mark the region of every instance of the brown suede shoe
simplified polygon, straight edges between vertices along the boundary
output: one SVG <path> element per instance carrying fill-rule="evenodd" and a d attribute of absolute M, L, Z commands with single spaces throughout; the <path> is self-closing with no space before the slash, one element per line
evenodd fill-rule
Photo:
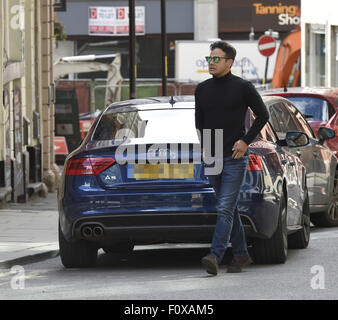
<path fill-rule="evenodd" d="M 205 269 L 206 269 L 207 273 L 214 275 L 217 275 L 218 271 L 218 263 L 216 257 L 212 255 L 208 255 L 204 257 L 203 257 L 201 261 L 202 264 Z"/>
<path fill-rule="evenodd" d="M 246 266 L 251 264 L 253 262 L 250 256 L 251 255 L 246 255 L 242 256 L 238 256 L 234 257 L 227 269 L 227 272 L 230 273 L 238 273 L 242 271 L 242 268 Z"/>

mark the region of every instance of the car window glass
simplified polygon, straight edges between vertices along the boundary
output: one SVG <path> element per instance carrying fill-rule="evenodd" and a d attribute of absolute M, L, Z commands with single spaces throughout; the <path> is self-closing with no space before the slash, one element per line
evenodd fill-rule
<path fill-rule="evenodd" d="M 287 99 L 293 103 L 298 109 L 308 120 L 313 121 L 328 121 L 329 119 L 329 107 L 327 101 L 323 99 L 315 97 L 310 97 L 306 96 L 304 97 L 299 96 L 295 97 L 287 97 Z"/>
<path fill-rule="evenodd" d="M 279 103 L 278 105 L 281 111 L 282 110 L 284 111 L 281 113 L 286 129 L 287 133 L 289 131 L 298 131 L 299 129 L 296 124 L 296 122 L 294 118 L 294 114 L 291 112 L 286 108 L 285 107 L 284 103 Z M 295 107 L 294 110 L 296 110 Z M 284 107 L 283 109 L 281 108 Z"/>
<path fill-rule="evenodd" d="M 279 116 L 279 112 L 277 112 L 273 106 L 270 106 L 269 110 L 270 116 L 270 121 L 273 127 L 276 132 L 282 132 L 284 131 L 284 127 L 280 120 Z"/>
<path fill-rule="evenodd" d="M 262 128 L 262 129 L 259 133 L 255 139 L 258 138 L 264 139 L 264 140 L 272 142 L 276 142 L 276 137 L 273 131 L 268 123 Z M 247 129 L 251 127 L 255 119 L 255 115 L 254 114 L 250 108 L 248 108 L 248 112 L 247 113 L 245 122 L 245 126 Z"/>
<path fill-rule="evenodd" d="M 260 137 L 265 140 L 271 142 L 275 142 L 276 140 L 275 136 L 269 124 L 266 124 L 262 129 L 259 134 Z"/>
<path fill-rule="evenodd" d="M 264 128 L 265 128 L 266 132 L 266 140 L 271 142 L 275 142 L 277 141 L 276 136 L 273 131 L 270 124 L 268 123 L 267 123 Z"/>
<path fill-rule="evenodd" d="M 275 103 L 269 107 L 270 117 L 270 122 L 277 135 L 279 139 L 285 139 L 285 136 L 288 131 L 297 131 L 297 127 L 294 122 L 290 114 L 282 103 Z"/>
<path fill-rule="evenodd" d="M 299 131 L 301 131 L 305 133 L 310 137 L 315 138 L 315 136 L 311 128 L 303 116 L 292 104 L 288 103 L 287 104 L 287 105 L 291 114 L 293 118 L 294 119 Z"/>
<path fill-rule="evenodd" d="M 156 110 L 141 110 L 126 112 L 107 113 L 102 116 L 93 135 L 93 140 L 112 140 L 121 142 L 127 139 L 156 143 L 165 141 L 169 143 L 172 142 L 178 143 L 179 142 L 198 143 L 199 142 L 195 126 L 195 113 L 194 109 L 158 109 Z"/>
<path fill-rule="evenodd" d="M 335 113 L 335 108 L 331 105 L 333 104 L 328 103 L 329 115 L 329 119 L 333 118 L 331 117 L 334 116 L 336 112 Z"/>

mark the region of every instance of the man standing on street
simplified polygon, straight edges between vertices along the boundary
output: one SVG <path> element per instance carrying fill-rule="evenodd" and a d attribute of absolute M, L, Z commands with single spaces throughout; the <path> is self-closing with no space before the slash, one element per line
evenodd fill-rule
<path fill-rule="evenodd" d="M 223 168 L 220 174 L 207 176 L 215 191 L 217 200 L 217 220 L 211 245 L 210 254 L 202 258 L 202 265 L 209 274 L 217 275 L 219 265 L 223 258 L 229 242 L 231 242 L 234 257 L 226 272 L 241 272 L 243 267 L 251 263 L 251 258 L 248 253 L 244 230 L 237 207 L 240 189 L 246 174 L 248 163 L 248 146 L 254 139 L 266 123 L 269 117 L 266 107 L 257 91 L 251 83 L 232 74 L 230 70 L 235 59 L 236 49 L 225 41 L 217 41 L 210 45 L 211 54 L 206 59 L 209 65 L 209 72 L 213 77 L 199 84 L 195 92 L 195 123 L 203 138 L 203 129 L 211 129 L 212 134 L 215 129 L 223 129 L 223 146 L 215 146 L 215 148 L 223 148 Z M 249 106 L 257 117 L 248 132 L 245 132 L 245 117 Z M 206 147 L 201 140 L 202 148 Z"/>

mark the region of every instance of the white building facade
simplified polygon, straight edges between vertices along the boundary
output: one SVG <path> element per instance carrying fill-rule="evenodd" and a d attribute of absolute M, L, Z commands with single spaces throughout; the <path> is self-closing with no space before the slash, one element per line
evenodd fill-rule
<path fill-rule="evenodd" d="M 326 0 L 316 1 L 318 0 L 301 0 L 301 7 L 302 12 L 301 19 L 301 25 L 302 39 L 301 82 L 302 86 L 315 86 L 338 87 L 338 1 Z"/>

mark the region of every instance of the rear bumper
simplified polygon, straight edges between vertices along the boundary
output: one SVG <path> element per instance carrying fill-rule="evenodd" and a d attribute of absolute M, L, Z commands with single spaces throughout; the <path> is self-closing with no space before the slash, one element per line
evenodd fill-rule
<path fill-rule="evenodd" d="M 217 213 L 181 213 L 123 214 L 99 216 L 95 215 L 76 219 L 73 223 L 64 229 L 69 231 L 68 236 L 66 232 L 65 235 L 68 241 L 74 241 L 83 239 L 105 244 L 123 241 L 130 241 L 136 244 L 157 243 L 169 242 L 176 243 L 182 243 L 186 242 L 193 243 L 210 243 L 211 241 L 217 218 Z M 258 231 L 256 224 L 248 215 L 241 214 L 242 223 L 247 237 L 266 238 L 270 235 L 263 232 Z M 88 227 L 94 230 L 95 227 L 102 227 L 102 234 L 96 236 L 93 231 L 89 236 L 83 231 Z"/>
<path fill-rule="evenodd" d="M 215 207 L 215 197 L 212 188 L 195 191 L 163 193 L 154 191 L 150 193 L 146 192 L 127 192 L 111 194 L 104 193 L 73 198 L 69 197 L 59 199 L 59 219 L 62 232 L 68 241 L 73 241 L 85 239 L 102 243 L 126 240 L 131 240 L 137 243 L 182 242 L 207 242 L 211 241 L 217 218 L 217 211 Z M 276 229 L 278 220 L 279 206 L 278 201 L 259 193 L 250 193 L 245 196 L 241 195 L 238 205 L 241 218 L 247 237 L 252 238 L 270 238 Z M 96 225 L 102 229 L 100 236 L 84 235 L 83 228 L 87 226 L 93 229 Z"/>
<path fill-rule="evenodd" d="M 72 233 L 72 238 L 77 239 L 84 239 L 102 243 L 108 243 L 124 241 L 130 241 L 136 244 L 170 242 L 210 242 L 215 224 L 217 214 L 207 215 L 194 215 L 193 217 L 189 214 L 163 214 L 157 215 L 153 214 L 139 215 L 128 214 L 123 216 L 84 218 L 80 218 L 73 224 Z M 101 226 L 103 231 L 102 235 L 98 236 L 93 234 L 89 237 L 84 235 L 83 230 L 88 226 L 92 228 L 96 226 Z M 189 224 L 185 220 L 190 218 Z"/>

